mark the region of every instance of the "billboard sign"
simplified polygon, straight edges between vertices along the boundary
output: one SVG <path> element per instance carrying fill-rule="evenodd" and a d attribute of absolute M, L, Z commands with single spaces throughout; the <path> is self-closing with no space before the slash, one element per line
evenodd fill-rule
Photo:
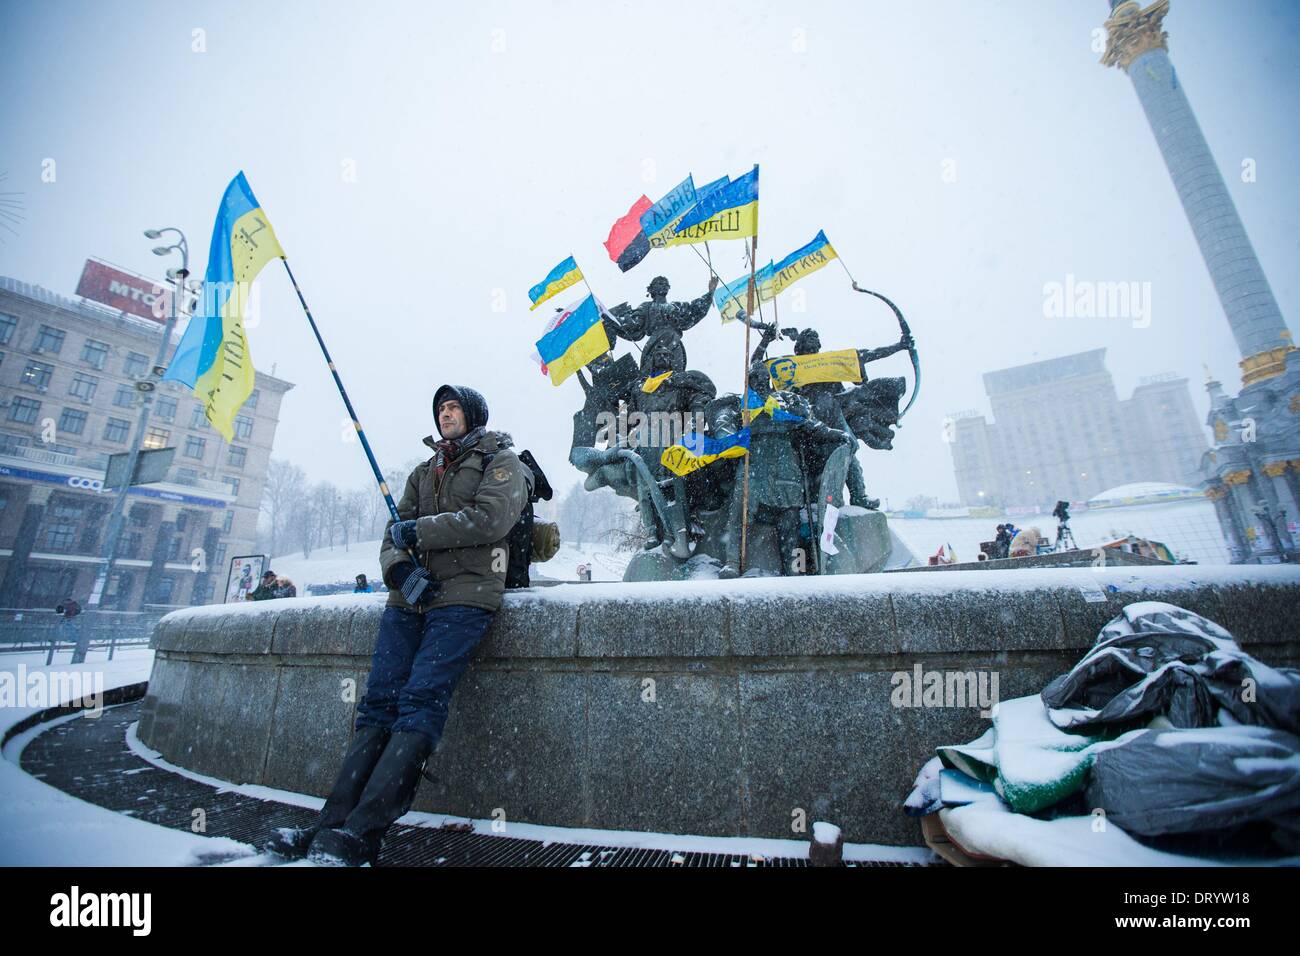
<path fill-rule="evenodd" d="M 170 290 L 165 286 L 148 279 L 128 273 L 93 259 L 87 259 L 76 290 L 76 295 L 139 317 L 164 323 L 170 309 Z"/>

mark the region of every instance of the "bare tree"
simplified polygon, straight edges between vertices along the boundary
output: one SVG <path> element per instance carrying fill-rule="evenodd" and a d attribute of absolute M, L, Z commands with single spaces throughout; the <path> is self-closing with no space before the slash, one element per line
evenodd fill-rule
<path fill-rule="evenodd" d="M 574 484 L 559 502 L 556 511 L 556 521 L 560 526 L 562 538 L 575 544 L 582 544 L 590 530 L 589 513 L 585 506 L 585 498 L 587 494 L 580 484 Z"/>
<path fill-rule="evenodd" d="M 618 496 L 610 488 L 602 488 L 592 492 L 586 491 L 581 484 L 575 484 L 558 504 L 555 513 L 564 540 L 577 544 L 602 542 L 613 543 L 611 532 L 622 532 L 632 527 L 641 538 L 639 519 L 636 515 L 631 502 Z"/>
<path fill-rule="evenodd" d="M 361 541 L 364 534 L 370 505 L 368 498 L 373 497 L 383 500 L 376 489 L 357 488 L 344 493 L 342 498 L 340 524 L 343 535 L 343 543 L 346 551 L 351 540 Z"/>
<path fill-rule="evenodd" d="M 290 547 L 290 539 L 286 531 L 290 515 L 295 505 L 305 496 L 307 487 L 306 475 L 301 468 L 286 461 L 272 459 L 268 464 L 267 475 L 263 490 L 261 509 L 268 519 L 269 527 L 269 553 L 277 556 Z"/>
<path fill-rule="evenodd" d="M 612 545 L 615 551 L 624 552 L 638 552 L 643 549 L 645 533 L 635 506 L 618 509 L 612 517 L 612 524 L 604 533 L 604 539 Z"/>
<path fill-rule="evenodd" d="M 285 531 L 286 542 L 301 550 L 304 558 L 309 558 L 316 541 L 316 522 L 313 502 L 309 497 L 304 495 L 291 504 L 286 520 Z"/>
<path fill-rule="evenodd" d="M 313 487 L 311 493 L 316 522 L 316 531 L 315 543 L 332 548 L 338 531 L 340 510 L 340 495 L 338 490 L 331 482 L 323 481 Z"/>
<path fill-rule="evenodd" d="M 366 529 L 365 536 L 368 541 L 381 537 L 384 528 L 389 516 L 387 505 L 382 495 L 376 490 L 367 498 L 366 513 Z M 394 493 L 390 489 L 390 494 Z"/>

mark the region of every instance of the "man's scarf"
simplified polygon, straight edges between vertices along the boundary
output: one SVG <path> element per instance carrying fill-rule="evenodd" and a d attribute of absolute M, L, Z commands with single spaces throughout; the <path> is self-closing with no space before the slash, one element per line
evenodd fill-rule
<path fill-rule="evenodd" d="M 481 426 L 474 429 L 459 439 L 441 439 L 433 444 L 438 453 L 435 465 L 435 475 L 441 481 L 447 468 L 453 464 L 476 444 L 485 432 Z"/>

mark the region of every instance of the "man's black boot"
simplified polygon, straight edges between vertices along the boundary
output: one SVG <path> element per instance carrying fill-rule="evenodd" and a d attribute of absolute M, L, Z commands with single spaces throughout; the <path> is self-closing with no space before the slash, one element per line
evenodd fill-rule
<path fill-rule="evenodd" d="M 357 804 L 339 829 L 320 829 L 311 844 L 308 856 L 312 861 L 326 865 L 358 866 L 376 862 L 384 835 L 391 825 L 408 811 L 413 802 L 425 763 L 432 749 L 432 743 L 425 735 L 414 732 L 399 732 L 392 735 Z"/>
<path fill-rule="evenodd" d="M 362 796 L 365 786 L 380 760 L 390 736 L 390 731 L 386 728 L 363 725 L 356 730 L 333 788 L 315 824 L 304 828 L 280 828 L 267 844 L 265 851 L 290 859 L 298 859 L 305 856 L 314 838 L 320 830 L 341 827 Z"/>

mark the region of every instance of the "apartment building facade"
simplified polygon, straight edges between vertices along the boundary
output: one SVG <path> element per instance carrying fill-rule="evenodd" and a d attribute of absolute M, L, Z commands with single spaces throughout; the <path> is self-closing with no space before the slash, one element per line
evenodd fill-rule
<path fill-rule="evenodd" d="M 149 376 L 163 333 L 163 322 L 0 277 L 0 608 L 51 607 L 70 595 L 84 605 L 99 570 L 108 520 L 117 493 L 102 487 L 109 455 L 130 451 L 145 394 L 152 395 L 143 449 L 175 448 L 174 459 L 162 481 L 129 489 L 114 569 L 100 603 L 105 609 L 138 610 L 146 606 L 183 606 L 221 601 L 230 557 L 253 553 L 262 492 L 283 398 L 293 384 L 257 371 L 254 391 L 235 419 L 235 440 L 228 444 L 207 422 L 201 405 L 189 390 L 167 381 L 150 394 L 136 387 Z"/>

